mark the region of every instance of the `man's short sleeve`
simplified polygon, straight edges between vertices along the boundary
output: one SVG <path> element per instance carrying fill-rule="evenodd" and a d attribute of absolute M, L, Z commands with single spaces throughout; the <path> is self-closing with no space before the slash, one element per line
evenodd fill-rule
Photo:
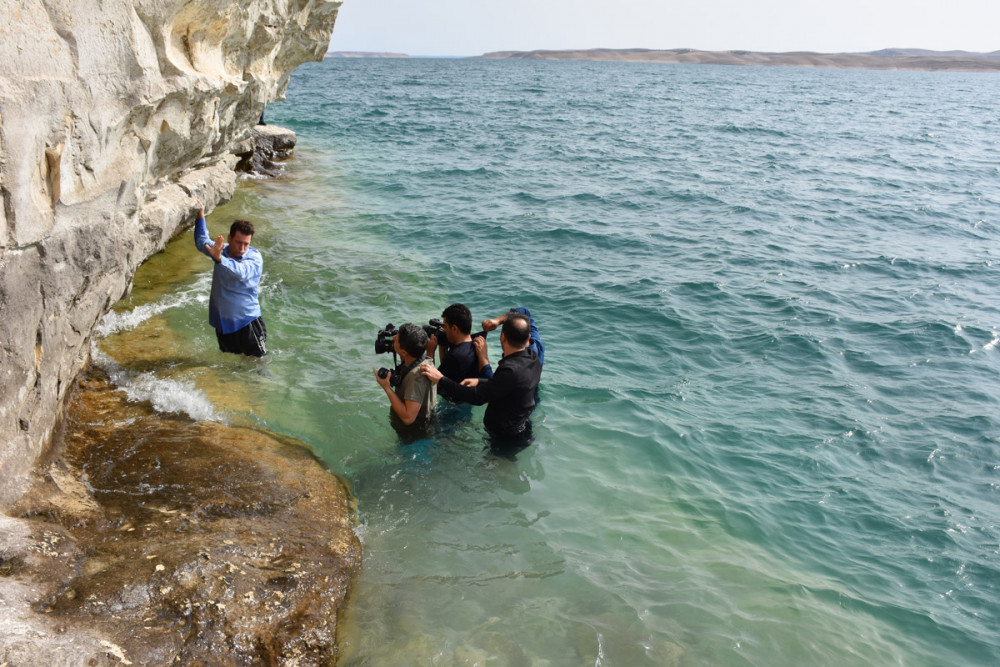
<path fill-rule="evenodd" d="M 412 377 L 409 382 L 404 385 L 402 399 L 409 400 L 423 403 L 430 389 L 431 381 L 417 368 L 413 368 L 407 375 Z"/>

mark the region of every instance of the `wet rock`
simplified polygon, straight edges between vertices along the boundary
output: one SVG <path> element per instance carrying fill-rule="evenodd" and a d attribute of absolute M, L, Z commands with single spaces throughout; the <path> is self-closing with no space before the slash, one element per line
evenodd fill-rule
<path fill-rule="evenodd" d="M 252 131 L 251 151 L 242 154 L 236 168 L 240 171 L 253 175 L 274 178 L 281 175 L 283 167 L 280 163 L 290 157 L 297 140 L 295 133 L 287 129 L 272 125 L 256 125 Z"/>
<path fill-rule="evenodd" d="M 337 617 L 351 576 L 360 563 L 360 545 L 353 530 L 352 507 L 343 481 L 322 467 L 306 448 L 293 440 L 210 422 L 194 422 L 155 414 L 148 406 L 131 403 L 97 371 L 88 371 L 74 390 L 64 424 L 62 454 L 35 481 L 13 510 L 17 518 L 0 516 L 0 664 L 106 664 L 321 665 L 335 661 Z"/>

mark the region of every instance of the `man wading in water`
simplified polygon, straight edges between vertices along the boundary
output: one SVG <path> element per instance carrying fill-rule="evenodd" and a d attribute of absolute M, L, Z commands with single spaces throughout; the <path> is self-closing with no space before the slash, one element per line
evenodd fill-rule
<path fill-rule="evenodd" d="M 438 392 L 449 399 L 479 405 L 487 404 L 483 422 L 495 449 L 514 451 L 528 445 L 531 439 L 531 424 L 530 417 L 535 406 L 535 394 L 542 372 L 542 365 L 536 352 L 530 348 L 532 319 L 520 312 L 509 312 L 503 318 L 500 340 L 504 355 L 491 379 L 469 378 L 458 383 L 446 377 L 432 365 L 422 366 L 420 370 L 430 381 L 438 386 Z"/>
<path fill-rule="evenodd" d="M 209 306 L 209 323 L 215 328 L 220 351 L 261 357 L 266 354 L 266 329 L 258 301 L 258 287 L 262 272 L 262 255 L 250 245 L 254 231 L 253 225 L 245 220 L 236 220 L 232 223 L 227 243 L 219 236 L 211 243 L 202 202 L 197 200 L 200 209 L 194 230 L 195 244 L 199 251 L 212 258 L 215 264 Z"/>

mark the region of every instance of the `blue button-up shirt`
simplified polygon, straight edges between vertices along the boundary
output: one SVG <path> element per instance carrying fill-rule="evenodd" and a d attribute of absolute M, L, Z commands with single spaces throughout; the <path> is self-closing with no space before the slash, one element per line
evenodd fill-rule
<path fill-rule="evenodd" d="M 229 256 L 227 243 L 223 250 L 220 261 L 215 263 L 209 307 L 209 323 L 224 334 L 232 333 L 241 329 L 261 315 L 258 297 L 258 287 L 262 274 L 262 257 L 259 251 L 251 246 L 241 258 L 236 259 Z M 198 250 L 211 257 L 204 244 L 212 245 L 214 242 L 209 236 L 205 218 L 197 218 L 195 228 L 195 243 Z"/>

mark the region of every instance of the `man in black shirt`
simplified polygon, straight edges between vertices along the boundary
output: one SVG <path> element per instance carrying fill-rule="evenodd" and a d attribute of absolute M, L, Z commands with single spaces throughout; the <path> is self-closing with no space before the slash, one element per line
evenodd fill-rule
<path fill-rule="evenodd" d="M 441 331 L 447 340 L 439 341 L 437 336 L 431 336 L 427 348 L 427 355 L 432 358 L 436 349 L 441 349 L 439 370 L 445 377 L 457 382 L 470 378 L 482 377 L 479 362 L 471 333 L 472 315 L 468 307 L 460 303 L 456 303 L 449 306 L 443 311 Z"/>
<path fill-rule="evenodd" d="M 502 440 L 527 439 L 531 433 L 530 417 L 535 405 L 535 392 L 541 376 L 542 366 L 536 353 L 529 348 L 531 328 L 529 318 L 521 313 L 510 313 L 502 325 L 500 339 L 504 354 L 491 379 L 470 378 L 464 379 L 459 383 L 444 376 L 441 371 L 429 366 L 422 367 L 421 372 L 437 385 L 439 394 L 455 400 L 478 405 L 488 404 L 484 416 L 484 426 L 491 436 Z"/>

